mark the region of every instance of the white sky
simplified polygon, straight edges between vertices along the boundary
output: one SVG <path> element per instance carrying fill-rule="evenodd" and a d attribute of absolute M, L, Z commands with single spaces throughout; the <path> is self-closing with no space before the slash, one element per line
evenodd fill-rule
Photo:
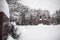
<path fill-rule="evenodd" d="M 60 0 L 23 0 L 23 4 L 28 6 L 29 7 L 33 9 L 37 9 L 41 8 L 42 10 L 46 9 L 44 10 L 49 10 L 51 13 L 51 15 L 54 11 L 59 9 L 60 7 Z"/>

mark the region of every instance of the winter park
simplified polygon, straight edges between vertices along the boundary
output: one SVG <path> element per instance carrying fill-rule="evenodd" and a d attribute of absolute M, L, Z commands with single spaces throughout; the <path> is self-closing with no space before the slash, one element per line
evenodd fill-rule
<path fill-rule="evenodd" d="M 0 40 L 1 40 L 1 34 L 2 36 L 2 40 L 60 40 L 60 0 L 0 0 Z"/>

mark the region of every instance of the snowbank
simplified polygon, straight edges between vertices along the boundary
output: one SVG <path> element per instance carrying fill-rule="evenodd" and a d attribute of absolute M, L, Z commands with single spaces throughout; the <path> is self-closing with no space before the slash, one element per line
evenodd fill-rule
<path fill-rule="evenodd" d="M 31 25 L 25 26 L 16 26 L 18 29 L 17 33 L 20 34 L 18 33 L 22 33 L 20 37 L 19 36 L 19 40 L 59 40 L 60 36 L 60 25 L 46 25 L 40 24 L 36 26 L 29 26 Z"/>

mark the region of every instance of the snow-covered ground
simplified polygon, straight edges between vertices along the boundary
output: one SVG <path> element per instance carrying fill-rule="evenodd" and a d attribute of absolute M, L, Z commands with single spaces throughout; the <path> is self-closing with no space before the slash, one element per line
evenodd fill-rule
<path fill-rule="evenodd" d="M 34 25 L 30 26 L 31 25 L 25 26 L 16 26 L 18 25 L 14 26 L 18 28 L 17 34 L 18 32 L 18 34 L 22 33 L 20 37 L 17 39 L 16 40 L 60 40 L 60 25 L 46 25 L 41 24 L 37 25 L 33 26 Z M 9 34 L 9 36 L 7 40 L 14 40 Z"/>

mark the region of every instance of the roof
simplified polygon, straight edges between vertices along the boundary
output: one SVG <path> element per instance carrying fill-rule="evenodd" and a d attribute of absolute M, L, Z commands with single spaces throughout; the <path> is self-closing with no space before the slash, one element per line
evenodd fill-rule
<path fill-rule="evenodd" d="M 9 12 L 9 8 L 7 3 L 6 0 L 0 0 L 0 12 L 4 12 L 7 17 L 9 18 L 10 17 Z"/>

